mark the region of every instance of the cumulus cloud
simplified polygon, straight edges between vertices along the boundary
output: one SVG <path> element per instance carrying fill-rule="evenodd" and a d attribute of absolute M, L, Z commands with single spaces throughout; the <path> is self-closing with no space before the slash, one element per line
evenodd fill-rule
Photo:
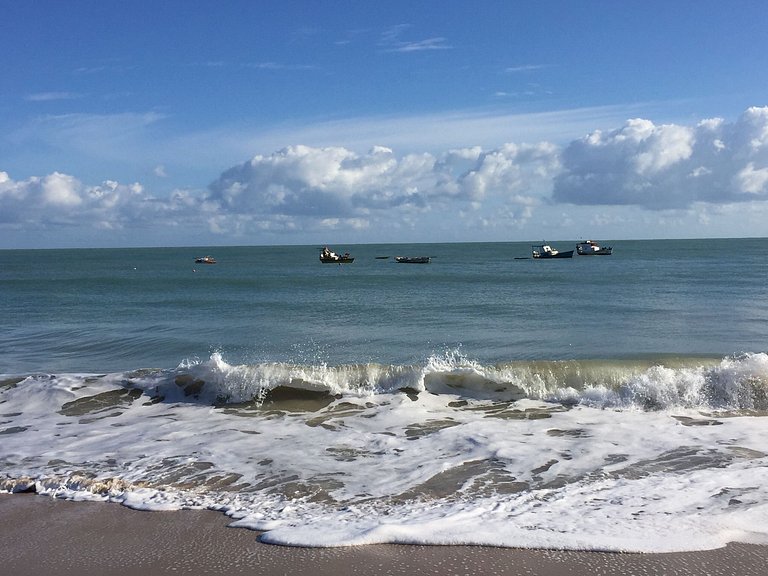
<path fill-rule="evenodd" d="M 508 144 L 488 152 L 478 147 L 451 150 L 440 156 L 424 153 L 396 156 L 392 149 L 377 145 L 363 155 L 342 147 L 291 146 L 267 155 L 257 155 L 247 162 L 228 169 L 205 190 L 175 191 L 167 197 L 155 197 L 139 183 L 127 185 L 110 180 L 88 187 L 74 177 L 56 172 L 44 177 L 14 182 L 6 172 L 0 173 L 0 201 L 3 217 L 0 224 L 34 226 L 80 222 L 85 226 L 107 229 L 191 222 L 218 234 L 244 234 L 250 231 L 281 231 L 342 229 L 361 230 L 385 221 L 407 223 L 416 213 L 445 213 L 447 219 L 456 217 L 488 223 L 504 214 L 526 219 L 532 207 L 540 203 L 559 167 L 556 146 L 543 143 L 535 145 Z"/>
<path fill-rule="evenodd" d="M 753 107 L 745 111 L 736 122 L 729 124 L 720 119 L 703 120 L 694 126 L 658 125 L 643 119 L 629 120 L 619 129 L 606 133 L 596 131 L 566 147 L 562 154 L 563 171 L 556 177 L 553 198 L 559 202 L 593 205 L 606 204 L 637 205 L 650 209 L 685 208 L 696 202 L 729 203 L 768 199 L 768 108 Z"/>
<path fill-rule="evenodd" d="M 734 122 L 714 118 L 690 125 L 656 124 L 646 119 L 631 119 L 613 131 L 595 131 L 563 148 L 547 142 L 528 144 L 509 143 L 489 149 L 479 146 L 456 147 L 439 154 L 421 152 L 398 155 L 390 148 L 376 145 L 364 154 L 339 146 L 318 147 L 297 145 L 254 157 L 223 172 L 206 189 L 176 190 L 157 196 L 138 183 L 126 184 L 110 179 L 95 185 L 82 183 L 74 176 L 58 172 L 15 182 L 7 172 L 0 172 L 0 228 L 32 230 L 67 225 L 106 230 L 188 225 L 192 228 L 233 236 L 262 232 L 279 233 L 337 230 L 378 230 L 381 238 L 397 229 L 429 225 L 448 230 L 506 230 L 510 226 L 522 226 L 551 204 L 636 206 L 654 211 L 674 208 L 702 214 L 703 225 L 717 217 L 716 208 L 750 202 L 750 206 L 764 205 L 768 197 L 768 108 L 750 108 Z M 600 212 L 603 222 L 611 222 L 613 215 Z M 563 218 L 552 219 L 551 227 L 563 224 Z M 162 165 L 154 173 L 163 175 Z M 573 206 L 567 213 L 579 213 Z"/>
<path fill-rule="evenodd" d="M 454 149 L 439 157 L 427 153 L 406 155 L 398 158 L 390 148 L 378 146 L 361 156 L 343 147 L 316 148 L 305 146 L 292 146 L 269 155 L 257 155 L 250 161 L 230 169 L 211 185 L 208 200 L 219 205 L 222 213 L 294 216 L 321 219 L 343 218 L 350 222 L 355 218 L 365 218 L 378 212 L 400 209 L 431 210 L 454 202 L 469 204 L 486 201 L 528 205 L 532 201 L 520 193 L 530 193 L 537 182 L 550 182 L 558 166 L 556 147 L 545 143 L 537 145 L 506 145 L 498 149 L 485 152 L 478 148 Z"/>
<path fill-rule="evenodd" d="M 13 181 L 6 172 L 0 172 L 0 226 L 4 227 L 34 229 L 58 225 L 102 229 L 114 229 L 144 226 L 162 221 L 167 222 L 181 217 L 185 218 L 194 217 L 199 207 L 199 200 L 191 200 L 184 192 L 177 192 L 164 200 L 153 198 L 139 182 L 127 185 L 112 181 L 105 181 L 97 185 L 86 186 L 73 176 L 56 172 L 44 177 L 34 177 L 20 181 Z"/>

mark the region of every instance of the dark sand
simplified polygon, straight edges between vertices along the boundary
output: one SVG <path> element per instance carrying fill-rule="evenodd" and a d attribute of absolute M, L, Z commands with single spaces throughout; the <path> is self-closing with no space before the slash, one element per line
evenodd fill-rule
<path fill-rule="evenodd" d="M 240 574 L 309 576 L 386 575 L 540 575 L 619 576 L 646 575 L 747 576 L 768 574 L 768 547 L 743 544 L 734 544 L 719 550 L 669 554 L 624 554 L 510 549 L 458 546 L 437 547 L 389 545 L 325 549 L 293 548 L 258 543 L 258 533 L 244 529 L 228 528 L 229 519 L 222 514 L 210 511 L 140 512 L 115 504 L 70 502 L 37 495 L 0 495 L 0 574 L 11 576 L 47 575 L 64 576 L 149 576 L 159 574 L 228 575 Z"/>

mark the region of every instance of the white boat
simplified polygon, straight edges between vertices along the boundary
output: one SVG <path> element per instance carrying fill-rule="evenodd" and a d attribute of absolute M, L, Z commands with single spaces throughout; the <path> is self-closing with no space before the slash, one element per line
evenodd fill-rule
<path fill-rule="evenodd" d="M 355 259 L 348 253 L 340 255 L 331 250 L 327 246 L 322 249 L 320 256 L 320 261 L 323 263 L 336 263 L 340 264 L 345 263 L 352 263 Z"/>
<path fill-rule="evenodd" d="M 577 243 L 576 250 L 579 255 L 612 255 L 612 247 L 601 247 L 598 243 L 591 240 L 588 240 L 583 242 Z"/>
<path fill-rule="evenodd" d="M 532 257 L 535 259 L 568 258 L 572 258 L 574 250 L 566 251 L 559 251 L 546 244 L 536 245 L 532 246 Z"/>

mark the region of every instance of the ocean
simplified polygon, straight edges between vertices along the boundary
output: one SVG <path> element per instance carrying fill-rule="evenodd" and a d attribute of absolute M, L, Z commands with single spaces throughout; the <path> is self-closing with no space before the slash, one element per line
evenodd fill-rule
<path fill-rule="evenodd" d="M 0 335 L 0 492 L 36 492 L 57 498 L 109 501 L 144 510 L 207 508 L 230 516 L 234 526 L 257 530 L 265 543 L 323 547 L 380 543 L 461 544 L 589 550 L 661 552 L 716 548 L 732 541 L 768 544 L 768 239 L 615 241 L 613 255 L 531 260 L 531 243 L 403 244 L 330 246 L 355 257 L 353 264 L 320 264 L 320 246 L 41 250 L 0 250 L 0 291 L 3 307 Z M 396 264 L 399 256 L 430 256 L 430 264 Z M 550 243 L 559 250 L 573 250 L 576 240 Z M 214 255 L 217 264 L 195 264 L 196 256 Z"/>

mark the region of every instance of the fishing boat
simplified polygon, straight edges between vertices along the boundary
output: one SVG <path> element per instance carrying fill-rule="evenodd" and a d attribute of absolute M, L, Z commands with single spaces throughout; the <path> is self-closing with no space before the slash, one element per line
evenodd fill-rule
<path fill-rule="evenodd" d="M 352 263 L 355 259 L 348 253 L 341 255 L 337 254 L 326 246 L 322 250 L 320 253 L 320 261 L 323 263 L 336 263 L 340 264 L 347 263 Z"/>
<path fill-rule="evenodd" d="M 532 246 L 532 258 L 537 259 L 572 258 L 574 250 L 566 251 L 559 251 L 546 244 L 536 245 Z"/>
<path fill-rule="evenodd" d="M 598 243 L 591 240 L 588 240 L 583 242 L 578 243 L 576 247 L 577 254 L 582 255 L 612 255 L 612 247 L 601 247 Z"/>
<path fill-rule="evenodd" d="M 423 264 L 430 263 L 431 258 L 427 256 L 410 257 L 404 256 L 398 256 L 394 258 L 396 262 L 401 263 Z"/>
<path fill-rule="evenodd" d="M 216 262 L 215 258 L 214 258 L 210 256 L 206 256 L 202 257 L 199 257 L 195 258 L 195 263 L 210 264 L 215 264 Z"/>

